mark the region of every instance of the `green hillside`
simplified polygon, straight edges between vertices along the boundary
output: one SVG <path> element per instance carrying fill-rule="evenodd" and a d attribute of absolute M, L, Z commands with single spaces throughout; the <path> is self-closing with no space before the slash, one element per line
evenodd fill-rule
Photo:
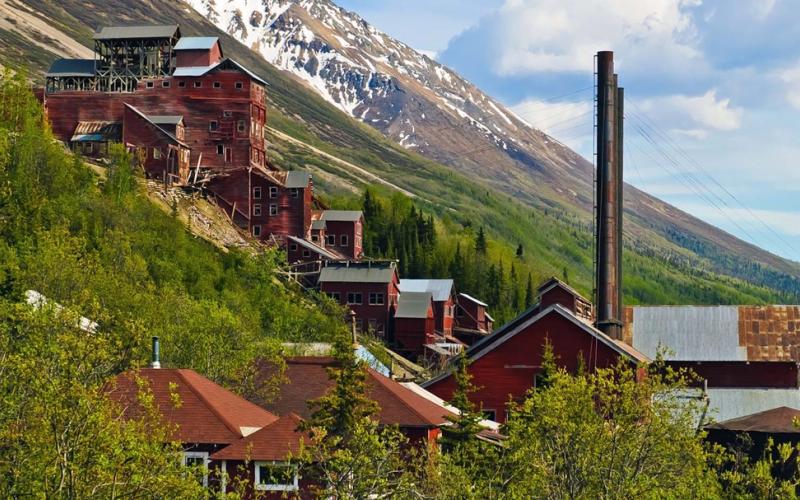
<path fill-rule="evenodd" d="M 111 342 L 125 353 L 121 363 L 131 365 L 148 359 L 151 335 L 161 336 L 165 365 L 192 368 L 220 382 L 247 380 L 246 372 L 255 357 L 277 353 L 281 341 L 329 340 L 336 332 L 344 331 L 343 312 L 321 297 L 310 296 L 277 280 L 275 270 L 284 255 L 277 252 L 254 253 L 234 250 L 223 251 L 192 235 L 177 217 L 155 206 L 146 196 L 128 155 L 121 146 L 114 154 L 105 180 L 63 149 L 45 126 L 41 108 L 21 78 L 10 79 L 7 75 L 0 79 L 0 303 L 17 303 L 27 290 L 34 290 L 98 323 Z"/>
<path fill-rule="evenodd" d="M 160 1 L 135 3 L 124 0 L 78 2 L 78 0 L 29 2 L 32 16 L 46 20 L 59 34 L 88 45 L 93 27 L 110 24 L 180 23 L 183 34 L 190 35 L 214 33 L 220 36 L 227 55 L 240 61 L 270 82 L 268 124 L 272 128 L 314 148 L 351 163 L 389 183 L 416 194 L 417 207 L 436 216 L 442 232 L 452 241 L 472 239 L 477 227 L 484 227 L 491 241 L 490 253 L 496 261 L 505 261 L 507 271 L 520 243 L 525 249 L 518 276 L 532 275 L 534 283 L 552 275 L 567 276 L 571 284 L 588 295 L 592 287 L 592 246 L 591 223 L 589 215 L 545 198 L 518 200 L 496 190 L 480 179 L 468 178 L 449 168 L 406 150 L 375 131 L 341 113 L 290 76 L 280 72 L 191 10 L 178 3 Z M 738 303 L 795 302 L 800 291 L 800 280 L 794 274 L 752 261 L 746 252 L 735 254 L 709 243 L 707 239 L 687 234 L 673 234 L 660 222 L 650 221 L 651 229 L 639 230 L 626 243 L 625 268 L 625 299 L 627 303 Z M 270 135 L 271 160 L 281 168 L 306 168 L 314 172 L 319 193 L 341 205 L 354 205 L 364 188 L 376 181 L 320 155 L 313 149 Z M 6 63 L 12 61 L 18 66 L 30 65 L 33 72 L 41 74 L 48 59 L 40 46 L 28 50 L 32 56 L 22 61 L 1 45 Z"/>

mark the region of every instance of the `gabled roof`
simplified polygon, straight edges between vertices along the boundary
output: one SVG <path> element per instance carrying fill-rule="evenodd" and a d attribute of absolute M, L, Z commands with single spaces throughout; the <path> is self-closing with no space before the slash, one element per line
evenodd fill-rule
<path fill-rule="evenodd" d="M 303 443 L 310 443 L 311 439 L 308 433 L 298 431 L 298 427 L 302 422 L 302 418 L 291 412 L 272 423 L 215 453 L 210 458 L 214 460 L 244 460 L 283 461 L 298 457 Z"/>
<path fill-rule="evenodd" d="M 549 291 L 554 288 L 558 287 L 562 288 L 572 294 L 585 300 L 587 300 L 577 291 L 561 280 L 556 277 L 552 277 L 540 285 L 537 289 L 538 294 L 541 295 Z"/>
<path fill-rule="evenodd" d="M 453 414 L 444 408 L 404 387 L 397 382 L 377 372 L 371 368 L 366 368 L 369 375 L 367 379 L 368 396 L 379 404 L 378 422 L 383 425 L 397 425 L 401 427 L 436 427 L 448 422 L 444 416 Z M 307 402 L 316 399 L 325 394 L 333 387 L 333 382 L 329 377 L 328 368 L 336 366 L 334 357 L 301 357 L 287 358 L 284 374 L 285 383 L 280 386 L 276 399 L 264 405 L 275 413 L 282 414 L 295 413 L 307 419 L 312 414 Z M 272 373 L 265 366 L 266 373 Z"/>
<path fill-rule="evenodd" d="M 152 125 L 156 129 L 162 134 L 175 143 L 183 146 L 188 148 L 188 146 L 177 138 L 177 137 L 154 122 L 150 117 L 146 115 L 135 107 L 125 102 L 125 106 L 130 109 L 141 118 Z"/>
<path fill-rule="evenodd" d="M 335 210 L 326 210 L 322 213 L 321 220 L 325 221 L 340 222 L 355 222 L 361 219 L 363 215 L 361 211 Z"/>
<path fill-rule="evenodd" d="M 430 292 L 434 301 L 440 302 L 448 300 L 452 293 L 453 283 L 453 279 L 401 279 L 399 286 L 400 292 Z"/>
<path fill-rule="evenodd" d="M 428 318 L 432 308 L 431 303 L 433 299 L 431 292 L 402 292 L 399 297 L 397 310 L 395 314 L 395 318 L 410 318 L 423 319 Z"/>
<path fill-rule="evenodd" d="M 307 249 L 320 255 L 321 256 L 330 260 L 339 260 L 343 258 L 343 257 L 330 251 L 311 242 L 307 240 L 290 235 L 288 238 L 291 241 Z"/>
<path fill-rule="evenodd" d="M 541 311 L 537 306 L 526 311 L 510 322 L 473 345 L 465 354 L 472 362 L 482 357 L 541 319 L 552 314 L 559 314 L 596 339 L 629 360 L 638 363 L 648 362 L 649 358 L 624 342 L 612 339 L 604 333 L 581 320 L 570 311 L 560 304 L 554 304 Z M 450 375 L 452 371 L 448 370 L 436 377 L 422 384 L 425 387 Z"/>
<path fill-rule="evenodd" d="M 489 305 L 465 293 L 459 293 L 459 297 L 463 298 L 476 304 L 480 306 L 487 307 Z"/>
<path fill-rule="evenodd" d="M 728 420 L 707 426 L 706 429 L 724 430 L 742 432 L 783 433 L 800 434 L 800 428 L 794 425 L 795 419 L 800 419 L 800 410 L 783 406 L 773 409 L 749 415 Z"/>
<path fill-rule="evenodd" d="M 47 77 L 91 77 L 95 76 L 95 59 L 65 59 L 57 59 L 53 62 L 45 75 Z"/>
<path fill-rule="evenodd" d="M 223 388 L 192 370 L 184 369 L 143 369 L 138 372 L 139 376 L 148 381 L 156 404 L 163 417 L 170 423 L 177 427 L 174 439 L 187 443 L 228 444 L 248 435 L 277 420 L 275 415 Z M 117 376 L 115 380 L 116 384 L 110 388 L 109 397 L 122 405 L 126 416 L 135 417 L 141 411 L 138 405 L 138 389 L 135 379 L 135 371 L 129 371 Z M 180 404 L 176 406 L 173 392 L 179 398 Z"/>
<path fill-rule="evenodd" d="M 264 85 L 268 85 L 268 83 L 241 64 L 229 58 L 225 58 L 214 64 L 209 66 L 193 66 L 179 67 L 174 70 L 173 75 L 177 77 L 196 77 L 203 76 L 208 73 L 218 69 L 227 69 L 232 67 L 243 72 L 256 81 Z"/>
<path fill-rule="evenodd" d="M 327 265 L 320 271 L 319 283 L 331 282 L 350 283 L 388 283 L 392 282 L 396 273 L 396 269 L 394 266 L 375 263 L 350 263 L 349 265 L 339 264 Z"/>
<path fill-rule="evenodd" d="M 322 230 L 326 229 L 326 222 L 323 220 L 318 220 L 313 220 L 311 224 L 311 229 L 314 230 Z"/>
<path fill-rule="evenodd" d="M 174 47 L 174 51 L 189 50 L 210 50 L 213 46 L 219 42 L 218 37 L 182 37 Z"/>
<path fill-rule="evenodd" d="M 178 25 L 145 25 L 143 26 L 117 26 L 103 27 L 99 32 L 94 34 L 93 39 L 98 40 L 127 39 L 152 38 L 171 38 L 174 36 L 180 36 Z"/>

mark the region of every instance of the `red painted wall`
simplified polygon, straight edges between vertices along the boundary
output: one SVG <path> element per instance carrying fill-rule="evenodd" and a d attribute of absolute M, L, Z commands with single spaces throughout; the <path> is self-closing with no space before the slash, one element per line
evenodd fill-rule
<path fill-rule="evenodd" d="M 792 361 L 780 362 L 756 361 L 666 361 L 666 365 L 676 369 L 681 368 L 689 368 L 702 378 L 708 381 L 708 387 L 729 388 L 798 388 L 798 364 Z M 697 384 L 702 386 L 702 381 Z"/>
<path fill-rule="evenodd" d="M 617 362 L 618 354 L 613 350 L 558 313 L 552 312 L 499 346 L 476 360 L 470 365 L 469 370 L 473 377 L 473 383 L 480 388 L 472 397 L 474 402 L 481 405 L 486 410 L 495 410 L 497 422 L 505 422 L 505 414 L 506 404 L 510 397 L 517 401 L 522 401 L 527 390 L 533 386 L 534 378 L 540 369 L 545 339 L 549 339 L 560 366 L 572 371 L 577 369 L 579 356 L 584 358 L 586 368 L 605 367 L 611 366 Z M 450 400 L 454 390 L 454 380 L 452 375 L 425 387 L 444 400 Z"/>
<path fill-rule="evenodd" d="M 398 280 L 395 273 L 395 280 L 390 283 L 320 283 L 321 291 L 328 294 L 339 293 L 339 303 L 356 312 L 356 319 L 361 321 L 363 332 L 369 327 L 369 320 L 375 320 L 377 331 L 383 329 L 384 335 L 388 332 L 390 322 L 398 300 Z M 362 296 L 362 305 L 357 305 L 346 304 L 348 292 L 360 292 Z M 369 295 L 371 293 L 384 293 L 384 305 L 369 305 Z"/>
<path fill-rule="evenodd" d="M 210 50 L 205 50 L 201 49 L 195 50 L 182 50 L 176 51 L 176 66 L 179 67 L 202 66 L 209 66 L 221 60 L 222 56 L 219 43 L 215 43 Z"/>
<path fill-rule="evenodd" d="M 540 306 L 542 310 L 554 304 L 560 304 L 574 313 L 576 308 L 575 305 L 575 296 L 568 291 L 558 286 L 557 286 L 540 296 Z"/>
<path fill-rule="evenodd" d="M 435 329 L 440 332 L 442 332 L 446 335 L 451 335 L 454 321 L 453 312 L 454 308 L 453 307 L 455 303 L 451 295 L 446 301 L 434 301 L 433 306 L 434 304 Z"/>
<path fill-rule="evenodd" d="M 156 126 L 146 120 L 129 108 L 125 107 L 123 117 L 123 133 L 122 140 L 123 144 L 133 144 L 141 154 L 136 156 L 144 159 L 143 166 L 148 176 L 164 180 L 164 173 L 175 175 L 179 178 L 184 178 L 188 173 L 189 166 L 184 153 L 186 149 L 175 143 L 158 130 Z M 155 158 L 155 149 L 160 153 L 161 158 Z"/>
<path fill-rule="evenodd" d="M 363 225 L 360 219 L 358 222 L 340 221 L 326 221 L 326 236 L 335 236 L 336 240 L 335 245 L 326 244 L 326 248 L 332 248 L 347 257 L 353 260 L 359 260 L 363 255 Z M 341 246 L 341 235 L 347 235 L 347 246 Z"/>
<path fill-rule="evenodd" d="M 431 308 L 428 319 L 418 318 L 395 318 L 394 322 L 395 334 L 395 340 L 402 348 L 403 354 L 408 354 L 413 359 L 423 354 L 423 346 L 434 342 L 434 332 L 435 322 Z"/>

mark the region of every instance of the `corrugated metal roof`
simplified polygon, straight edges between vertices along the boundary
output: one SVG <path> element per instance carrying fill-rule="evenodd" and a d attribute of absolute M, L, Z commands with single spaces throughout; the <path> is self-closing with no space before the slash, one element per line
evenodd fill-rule
<path fill-rule="evenodd" d="M 174 50 L 178 51 L 183 50 L 210 50 L 218 41 L 218 37 L 182 37 L 175 46 Z"/>
<path fill-rule="evenodd" d="M 70 142 L 117 142 L 121 140 L 122 136 L 122 124 L 118 122 L 100 121 L 79 121 Z"/>
<path fill-rule="evenodd" d="M 402 292 L 399 297 L 397 310 L 395 314 L 395 318 L 417 318 L 421 319 L 428 318 L 428 314 L 431 307 L 432 294 L 428 292 Z"/>
<path fill-rule="evenodd" d="M 783 406 L 800 408 L 800 390 L 794 389 L 732 388 L 709 388 L 707 392 L 709 399 L 709 414 L 719 421 L 723 421 L 748 415 Z"/>
<path fill-rule="evenodd" d="M 80 76 L 87 77 L 95 76 L 95 59 L 61 59 L 56 59 L 51 65 L 45 76 L 52 77 Z"/>
<path fill-rule="evenodd" d="M 115 26 L 103 27 L 100 32 L 96 33 L 93 38 L 97 40 L 128 39 L 151 38 L 170 38 L 179 34 L 179 29 L 178 25 L 146 25 L 144 26 Z"/>
<path fill-rule="evenodd" d="M 309 179 L 310 181 L 311 176 L 308 172 L 304 171 L 287 171 L 286 174 L 285 186 L 288 188 L 304 188 L 308 187 Z"/>
<path fill-rule="evenodd" d="M 180 115 L 148 115 L 149 120 L 155 124 L 162 125 L 176 125 L 180 123 L 184 118 Z"/>
<path fill-rule="evenodd" d="M 210 66 L 192 66 L 178 67 L 173 71 L 173 76 L 178 77 L 198 77 L 204 75 L 217 65 L 212 65 Z"/>
<path fill-rule="evenodd" d="M 326 222 L 323 220 L 313 220 L 311 224 L 311 229 L 314 230 L 324 230 L 326 227 Z"/>
<path fill-rule="evenodd" d="M 349 266 L 341 265 L 328 265 L 321 270 L 319 281 L 320 283 L 327 282 L 368 283 L 387 283 L 391 282 L 395 273 L 395 266 L 387 266 L 379 264 L 350 264 Z"/>
<path fill-rule="evenodd" d="M 453 284 L 453 279 L 402 279 L 399 286 L 401 292 L 428 292 L 432 294 L 433 300 L 438 302 L 448 300 L 452 292 Z"/>
<path fill-rule="evenodd" d="M 357 221 L 362 218 L 362 211 L 332 210 L 325 210 L 322 215 L 322 220 L 328 221 L 341 222 L 353 222 Z"/>
<path fill-rule="evenodd" d="M 459 293 L 459 296 L 464 298 L 476 304 L 484 307 L 488 307 L 488 304 L 485 303 L 465 293 Z"/>

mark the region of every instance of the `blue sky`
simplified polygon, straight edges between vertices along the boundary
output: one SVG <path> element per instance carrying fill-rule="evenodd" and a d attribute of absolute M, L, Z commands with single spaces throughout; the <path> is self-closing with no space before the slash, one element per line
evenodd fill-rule
<path fill-rule="evenodd" d="M 596 50 L 614 50 L 621 83 L 626 89 L 626 180 L 633 184 L 747 240 L 783 256 L 800 261 L 800 71 L 800 2 L 789 0 L 529 0 L 337 0 L 340 5 L 359 14 L 380 29 L 450 66 L 529 121 L 591 158 L 592 146 L 592 60 Z"/>

